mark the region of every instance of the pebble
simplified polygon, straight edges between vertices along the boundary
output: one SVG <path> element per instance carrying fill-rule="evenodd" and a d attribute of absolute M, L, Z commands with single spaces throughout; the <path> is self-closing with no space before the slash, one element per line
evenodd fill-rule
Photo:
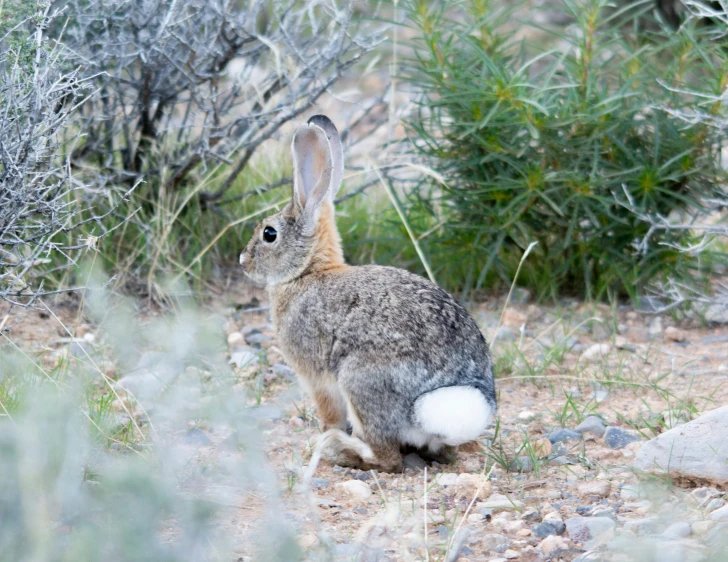
<path fill-rule="evenodd" d="M 705 345 L 716 343 L 724 343 L 728 342 L 728 334 L 720 334 L 718 335 L 708 336 L 701 338 L 701 343 Z"/>
<path fill-rule="evenodd" d="M 604 436 L 604 441 L 607 446 L 612 449 L 621 449 L 625 447 L 630 443 L 640 441 L 641 438 L 631 433 L 616 427 L 611 426 L 606 429 Z"/>
<path fill-rule="evenodd" d="M 510 308 L 506 308 L 503 314 L 502 323 L 506 326 L 513 328 L 519 328 L 526 323 L 527 319 L 526 315 L 514 309 Z"/>
<path fill-rule="evenodd" d="M 358 501 L 366 501 L 372 496 L 372 492 L 369 486 L 360 480 L 349 480 L 335 484 L 335 488 L 343 493 L 353 500 Z"/>
<path fill-rule="evenodd" d="M 205 432 L 198 428 L 193 428 L 186 432 L 182 439 L 182 441 L 186 444 L 203 446 L 207 446 L 211 444 L 211 441 Z"/>
<path fill-rule="evenodd" d="M 426 461 L 420 457 L 417 453 L 411 453 L 406 455 L 403 459 L 403 464 L 405 468 L 410 468 L 418 470 L 423 470 L 427 465 Z"/>
<path fill-rule="evenodd" d="M 533 526 L 531 529 L 532 534 L 537 537 L 544 538 L 553 535 L 560 535 L 564 533 L 566 527 L 563 521 L 543 521 L 542 523 Z"/>
<path fill-rule="evenodd" d="M 245 341 L 249 344 L 259 344 L 270 341 L 273 339 L 269 336 L 256 329 L 255 329 L 250 332 L 244 337 Z"/>
<path fill-rule="evenodd" d="M 670 326 L 665 329 L 664 334 L 665 339 L 676 342 L 683 342 L 687 340 L 687 333 L 684 331 L 672 326 Z"/>
<path fill-rule="evenodd" d="M 258 355 L 255 350 L 247 346 L 236 346 L 231 353 L 231 358 L 229 362 L 239 368 L 247 366 L 257 365 L 259 361 Z"/>
<path fill-rule="evenodd" d="M 728 522 L 728 506 L 726 506 L 715 510 L 710 514 L 710 518 L 712 521 L 723 522 Z"/>
<path fill-rule="evenodd" d="M 602 437 L 606 430 L 606 426 L 601 417 L 592 415 L 585 418 L 574 430 L 580 433 L 590 433 L 595 435 L 598 437 Z"/>
<path fill-rule="evenodd" d="M 490 496 L 492 492 L 492 486 L 486 475 L 480 474 L 474 474 L 462 473 L 457 476 L 455 483 L 456 493 L 458 497 L 463 497 L 470 501 L 474 498 L 486 498 Z"/>
<path fill-rule="evenodd" d="M 545 555 L 549 555 L 552 551 L 557 550 L 565 550 L 569 548 L 569 544 L 567 540 L 563 537 L 555 535 L 550 535 L 543 540 L 539 543 L 538 548 Z"/>
<path fill-rule="evenodd" d="M 706 506 L 705 509 L 709 512 L 711 512 L 720 508 L 724 506 L 726 502 L 720 498 L 716 498 L 711 500 L 710 501 Z"/>
<path fill-rule="evenodd" d="M 581 497 L 596 496 L 600 498 L 605 498 L 609 496 L 611 492 L 611 483 L 605 480 L 596 480 L 582 483 L 577 486 L 577 492 Z"/>
<path fill-rule="evenodd" d="M 611 351 L 611 345 L 604 343 L 602 344 L 594 344 L 590 346 L 586 349 L 581 356 L 582 359 L 586 361 L 594 361 L 603 359 L 607 357 Z"/>
<path fill-rule="evenodd" d="M 518 414 L 518 420 L 524 422 L 529 422 L 535 419 L 536 416 L 534 412 L 530 411 L 523 411 Z"/>
<path fill-rule="evenodd" d="M 709 322 L 724 324 L 728 324 L 728 305 L 722 304 L 714 304 L 709 306 L 705 312 L 705 319 Z"/>
<path fill-rule="evenodd" d="M 628 501 L 637 499 L 644 496 L 644 492 L 640 486 L 636 484 L 624 484 L 620 491 L 620 498 L 624 501 Z"/>
<path fill-rule="evenodd" d="M 511 463 L 509 467 L 509 471 L 511 472 L 528 473 L 533 471 L 534 469 L 533 463 L 530 457 L 526 456 L 517 456 Z"/>
<path fill-rule="evenodd" d="M 683 538 L 687 537 L 691 535 L 692 531 L 690 524 L 686 522 L 680 522 L 672 523 L 662 534 L 667 538 Z"/>
<path fill-rule="evenodd" d="M 706 536 L 706 543 L 717 549 L 722 549 L 724 552 L 728 550 L 728 523 L 720 523 L 709 531 Z"/>
<path fill-rule="evenodd" d="M 647 517 L 647 518 L 632 520 L 624 522 L 624 529 L 639 535 L 647 535 L 653 533 L 658 522 L 658 517 Z"/>
<path fill-rule="evenodd" d="M 599 544 L 608 542 L 614 534 L 616 526 L 615 521 L 607 517 L 576 517 L 565 520 L 568 535 L 574 541 L 588 544 L 590 549 Z"/>
<path fill-rule="evenodd" d="M 701 487 L 694 490 L 689 494 L 689 498 L 697 503 L 698 507 L 702 507 L 708 504 L 713 498 L 718 498 L 722 495 L 720 491 L 713 487 Z"/>
<path fill-rule="evenodd" d="M 292 428 L 297 429 L 301 429 L 305 427 L 305 421 L 299 416 L 292 416 L 289 420 L 289 424 Z"/>
<path fill-rule="evenodd" d="M 233 332 L 228 335 L 227 340 L 228 346 L 233 347 L 238 345 L 242 345 L 244 343 L 244 339 L 243 335 L 239 332 Z"/>
<path fill-rule="evenodd" d="M 479 507 L 493 509 L 520 509 L 522 506 L 522 502 L 514 499 L 512 500 L 505 496 L 500 494 L 491 494 L 489 498 L 481 503 Z"/>
<path fill-rule="evenodd" d="M 516 340 L 517 335 L 515 331 L 511 328 L 507 326 L 500 326 L 495 334 L 493 340 L 496 341 L 507 342 Z"/>
<path fill-rule="evenodd" d="M 569 429 L 558 429 L 551 432 L 544 436 L 553 444 L 564 441 L 578 440 L 582 439 L 582 434 L 576 431 Z"/>
<path fill-rule="evenodd" d="M 457 481 L 458 475 L 453 473 L 442 473 L 437 479 L 438 484 L 444 487 L 453 486 L 455 485 Z"/>
<path fill-rule="evenodd" d="M 326 488 L 330 485 L 330 481 L 324 478 L 312 478 L 311 483 L 312 487 L 315 489 L 322 489 Z"/>
<path fill-rule="evenodd" d="M 283 363 L 279 363 L 272 366 L 272 370 L 277 376 L 285 378 L 290 380 L 294 378 L 294 373 L 292 369 Z"/>
<path fill-rule="evenodd" d="M 653 318 L 648 327 L 649 333 L 652 337 L 657 337 L 663 333 L 663 326 L 661 317 L 657 317 Z"/>
<path fill-rule="evenodd" d="M 503 557 L 508 560 L 517 559 L 520 555 L 520 553 L 511 549 L 507 549 L 503 554 Z"/>

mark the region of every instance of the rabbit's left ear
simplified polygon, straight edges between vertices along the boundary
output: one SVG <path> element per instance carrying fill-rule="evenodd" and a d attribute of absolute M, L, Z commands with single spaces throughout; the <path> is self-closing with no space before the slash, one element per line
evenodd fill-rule
<path fill-rule="evenodd" d="M 293 193 L 294 205 L 302 212 L 309 216 L 314 216 L 315 212 L 330 192 L 333 175 L 333 164 L 332 153 L 326 133 L 322 128 L 314 124 L 307 124 L 299 127 L 295 132 L 292 143 L 293 167 Z"/>
<path fill-rule="evenodd" d="M 341 186 L 343 177 L 344 167 L 343 148 L 338 130 L 332 121 L 325 115 L 318 114 L 312 117 L 308 121 L 308 125 L 315 125 L 319 127 L 326 133 L 331 152 L 333 170 L 329 195 L 332 202 Z"/>

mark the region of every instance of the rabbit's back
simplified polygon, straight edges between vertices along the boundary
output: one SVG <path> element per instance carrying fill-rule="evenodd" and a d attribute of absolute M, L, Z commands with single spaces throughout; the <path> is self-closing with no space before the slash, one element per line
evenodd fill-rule
<path fill-rule="evenodd" d="M 286 354 L 306 372 L 329 372 L 338 379 L 343 376 L 359 377 L 354 384 L 367 385 L 376 394 L 380 390 L 406 404 L 412 404 L 417 397 L 434 389 L 456 385 L 469 385 L 481 390 L 489 402 L 495 407 L 495 393 L 490 355 L 487 344 L 475 322 L 465 309 L 447 292 L 425 279 L 401 269 L 379 266 L 344 267 L 340 271 L 309 275 L 287 287 L 281 287 L 274 296 L 274 315 L 280 342 Z M 365 378 L 358 376 L 359 371 L 369 373 Z"/>

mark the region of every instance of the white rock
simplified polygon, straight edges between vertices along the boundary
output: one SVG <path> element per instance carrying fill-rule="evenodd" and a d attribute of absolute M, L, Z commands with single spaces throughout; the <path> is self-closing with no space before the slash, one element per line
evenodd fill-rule
<path fill-rule="evenodd" d="M 603 343 L 601 344 L 594 344 L 587 348 L 582 355 L 581 358 L 586 361 L 595 361 L 600 360 L 606 358 L 609 354 L 611 350 L 611 345 Z"/>
<path fill-rule="evenodd" d="M 531 411 L 523 411 L 518 414 L 518 419 L 521 421 L 527 422 L 531 421 L 536 418 L 535 417 L 535 413 Z"/>
<path fill-rule="evenodd" d="M 511 549 L 507 549 L 503 554 L 503 557 L 508 560 L 517 559 L 520 555 L 520 553 Z"/>
<path fill-rule="evenodd" d="M 369 486 L 365 483 L 359 480 L 351 480 L 343 482 L 335 484 L 335 488 L 354 500 L 361 501 L 366 501 L 372 496 L 372 492 Z"/>
<path fill-rule="evenodd" d="M 248 348 L 245 346 L 238 346 L 232 351 L 229 363 L 234 365 L 239 368 L 256 365 L 259 361 L 258 354 L 253 351 L 252 348 Z"/>
<path fill-rule="evenodd" d="M 505 496 L 500 494 L 493 494 L 478 506 L 490 509 L 520 509 L 522 506 L 522 502 L 518 500 L 512 500 Z"/>
<path fill-rule="evenodd" d="M 674 478 L 713 483 L 722 486 L 728 485 L 728 438 L 728 405 L 704 414 L 694 420 L 670 430 L 644 444 L 638 453 L 633 464 L 634 468 L 648 472 L 667 473 Z"/>
<path fill-rule="evenodd" d="M 586 544 L 588 548 L 593 548 L 598 545 L 606 543 L 613 537 L 617 523 L 609 517 L 576 517 L 565 520 L 567 533 L 573 541 Z"/>
<path fill-rule="evenodd" d="M 710 520 L 720 522 L 728 521 L 728 505 L 712 512 L 710 515 Z"/>
<path fill-rule="evenodd" d="M 538 549 L 540 549 L 544 555 L 547 555 L 553 551 L 559 549 L 567 549 L 569 546 L 567 539 L 563 537 L 556 535 L 550 535 L 541 541 L 538 546 Z"/>
<path fill-rule="evenodd" d="M 451 486 L 455 485 L 457 481 L 458 475 L 454 473 L 442 473 L 437 479 L 438 484 L 445 487 Z"/>
<path fill-rule="evenodd" d="M 677 522 L 670 525 L 663 533 L 664 536 L 668 538 L 684 538 L 689 536 L 692 532 L 690 524 L 686 522 Z"/>
<path fill-rule="evenodd" d="M 233 347 L 237 345 L 242 345 L 245 343 L 243 335 L 239 332 L 233 332 L 228 335 L 227 340 L 228 346 Z"/>

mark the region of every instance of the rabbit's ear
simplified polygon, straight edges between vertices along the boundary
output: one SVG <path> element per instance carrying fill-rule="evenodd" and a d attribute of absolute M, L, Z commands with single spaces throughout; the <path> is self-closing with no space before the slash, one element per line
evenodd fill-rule
<path fill-rule="evenodd" d="M 312 216 L 324 200 L 329 194 L 333 172 L 332 154 L 328 139 L 324 130 L 315 124 L 306 124 L 298 128 L 294 135 L 292 144 L 293 164 L 293 190 L 294 204 L 307 215 Z"/>
<path fill-rule="evenodd" d="M 334 124 L 327 116 L 319 114 L 312 117 L 307 121 L 309 125 L 313 124 L 321 128 L 326 133 L 330 146 L 332 159 L 333 171 L 331 182 L 331 189 L 329 195 L 333 201 L 341 185 L 343 176 L 344 168 L 343 148 L 338 130 Z"/>

